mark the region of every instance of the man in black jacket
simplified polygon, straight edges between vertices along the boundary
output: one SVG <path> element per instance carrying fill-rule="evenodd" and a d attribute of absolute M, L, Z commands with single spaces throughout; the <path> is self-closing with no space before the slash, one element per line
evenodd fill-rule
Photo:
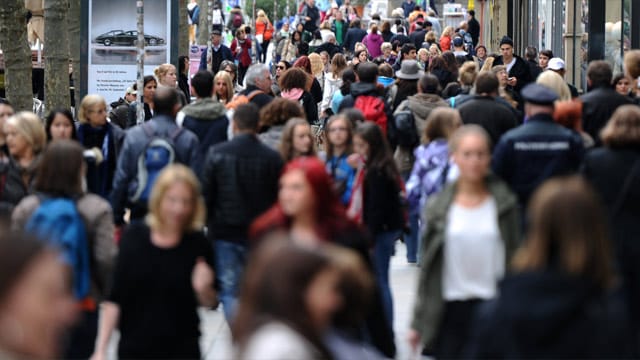
<path fill-rule="evenodd" d="M 260 142 L 256 135 L 260 112 L 255 104 L 244 104 L 237 107 L 233 116 L 233 125 L 234 139 L 214 146 L 209 150 L 205 163 L 203 174 L 201 179 L 208 212 L 207 219 L 208 237 L 213 243 L 216 260 L 216 275 L 220 288 L 220 297 L 226 318 L 229 323 L 234 315 L 239 285 L 245 265 L 246 260 L 248 229 L 254 219 L 269 208 L 277 199 L 279 177 L 283 164 L 279 154 Z"/>
<path fill-rule="evenodd" d="M 497 144 L 502 135 L 513 128 L 517 126 L 517 119 L 513 112 L 504 105 L 496 101 L 495 98 L 498 94 L 499 82 L 496 75 L 490 71 L 482 71 L 477 76 L 475 86 L 476 95 L 469 100 L 464 102 L 458 109 L 464 124 L 476 124 L 482 126 L 489 133 L 493 145 Z"/>
<path fill-rule="evenodd" d="M 351 22 L 350 27 L 347 31 L 342 45 L 346 52 L 353 53 L 354 51 L 355 44 L 362 41 L 367 34 L 367 32 L 361 28 L 361 23 L 359 19 L 356 19 Z"/>
<path fill-rule="evenodd" d="M 307 0 L 300 14 L 301 21 L 304 25 L 304 29 L 312 34 L 317 30 L 320 22 L 320 13 L 318 9 L 315 5 L 315 0 Z"/>
<path fill-rule="evenodd" d="M 508 183 L 518 197 L 522 210 L 526 209 L 529 199 L 538 186 L 553 176 L 564 175 L 576 172 L 582 160 L 584 150 L 582 138 L 578 133 L 568 129 L 554 122 L 552 115 L 554 110 L 554 103 L 558 97 L 557 93 L 546 87 L 535 83 L 527 86 L 522 90 L 522 96 L 525 101 L 525 110 L 528 121 L 524 124 L 505 133 L 495 147 L 492 163 L 492 168 L 495 173 Z"/>
<path fill-rule="evenodd" d="M 600 130 L 604 127 L 615 110 L 621 105 L 632 103 L 631 99 L 621 95 L 611 88 L 612 72 L 611 66 L 606 62 L 601 60 L 599 61 L 592 61 L 589 65 L 587 71 L 587 84 L 591 90 L 586 94 L 580 97 L 583 103 L 582 118 L 582 124 L 585 131 L 595 140 L 596 146 L 601 145 L 600 134 Z"/>
<path fill-rule="evenodd" d="M 480 32 L 480 25 L 478 21 L 475 17 L 475 11 L 473 10 L 469 10 L 471 11 L 468 11 L 469 18 L 467 22 L 468 26 L 468 30 L 467 31 L 471 36 L 474 48 L 478 45 L 478 43 Z"/>
<path fill-rule="evenodd" d="M 519 93 L 524 86 L 533 81 L 526 61 L 513 53 L 513 43 L 512 39 L 505 35 L 501 40 L 499 49 L 502 54 L 495 59 L 493 66 L 502 65 L 506 65 L 509 78 L 508 83 L 511 86 Z"/>

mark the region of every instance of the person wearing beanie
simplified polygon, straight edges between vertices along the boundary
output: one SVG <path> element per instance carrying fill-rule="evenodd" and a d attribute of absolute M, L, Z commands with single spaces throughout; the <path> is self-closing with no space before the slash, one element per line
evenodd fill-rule
<path fill-rule="evenodd" d="M 524 86 L 533 81 L 529 68 L 525 60 L 519 56 L 514 54 L 513 50 L 513 41 L 509 36 L 505 36 L 501 39 L 499 48 L 501 55 L 495 58 L 493 66 L 502 65 L 506 65 L 509 78 L 508 81 L 508 85 L 512 87 L 518 94 Z"/>

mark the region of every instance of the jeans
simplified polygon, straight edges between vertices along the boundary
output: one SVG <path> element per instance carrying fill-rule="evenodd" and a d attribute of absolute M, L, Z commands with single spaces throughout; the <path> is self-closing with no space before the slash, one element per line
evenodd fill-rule
<path fill-rule="evenodd" d="M 375 242 L 373 256 L 374 268 L 377 282 L 381 292 L 384 311 L 386 317 L 389 322 L 390 326 L 393 326 L 393 303 L 389 280 L 389 271 L 390 259 L 394 252 L 395 241 L 401 236 L 401 230 L 397 229 L 380 233 L 375 236 Z"/>
<path fill-rule="evenodd" d="M 418 259 L 419 241 L 420 241 L 419 234 L 420 234 L 419 223 L 420 212 L 418 211 L 415 213 L 409 213 L 409 233 L 405 233 L 404 240 L 406 247 L 406 256 L 407 262 L 412 263 L 417 263 Z M 401 174 L 402 178 L 405 183 L 407 182 L 412 172 L 408 171 Z"/>
<path fill-rule="evenodd" d="M 420 216 L 419 212 L 409 213 L 409 218 L 410 232 L 404 236 L 405 243 L 406 247 L 406 254 L 407 262 L 412 263 L 418 263 L 419 244 L 421 240 L 420 238 L 419 221 Z"/>
<path fill-rule="evenodd" d="M 233 242 L 222 240 L 214 240 L 215 262 L 215 274 L 220 287 L 220 299 L 223 305 L 223 309 L 225 317 L 228 323 L 232 322 L 235 313 L 239 288 L 246 262 L 246 246 Z"/>

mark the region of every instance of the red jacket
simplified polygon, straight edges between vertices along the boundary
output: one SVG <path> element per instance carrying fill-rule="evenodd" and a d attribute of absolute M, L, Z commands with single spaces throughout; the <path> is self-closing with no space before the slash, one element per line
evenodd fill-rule
<path fill-rule="evenodd" d="M 233 57 L 239 60 L 239 62 L 243 67 L 247 67 L 251 65 L 252 61 L 251 59 L 250 52 L 252 45 L 251 40 L 247 38 L 242 42 L 239 42 L 237 38 L 234 38 L 232 42 L 230 47 Z M 238 43 L 240 43 L 240 48 L 241 46 L 242 51 L 238 52 Z"/>

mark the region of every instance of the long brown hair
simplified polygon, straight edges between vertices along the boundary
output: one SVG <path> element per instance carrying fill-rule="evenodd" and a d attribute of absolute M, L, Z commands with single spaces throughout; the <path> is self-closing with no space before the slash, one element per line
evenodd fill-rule
<path fill-rule="evenodd" d="M 290 118 L 287 122 L 283 130 L 279 149 L 282 157 L 286 163 L 294 158 L 293 140 L 294 132 L 296 127 L 300 125 L 305 125 L 310 126 L 306 119 L 300 118 Z M 307 156 L 315 156 L 316 154 L 315 146 L 313 136 L 311 136 L 311 147 L 308 153 L 302 155 Z"/>
<path fill-rule="evenodd" d="M 253 334 L 263 325 L 272 321 L 282 322 L 302 336 L 320 352 L 323 358 L 332 358 L 331 354 L 322 341 L 321 335 L 312 322 L 306 303 L 305 298 L 308 287 L 317 275 L 322 272 L 331 269 L 331 261 L 325 253 L 316 249 L 305 248 L 295 245 L 287 240 L 272 238 L 265 242 L 254 253 L 247 269 L 239 297 L 238 312 L 235 320 L 232 325 L 232 333 L 234 341 L 239 347 L 243 351 Z"/>
<path fill-rule="evenodd" d="M 605 222 L 606 216 L 597 197 L 585 180 L 578 176 L 550 179 L 535 192 L 529 207 L 529 230 L 525 244 L 516 254 L 513 260 L 513 268 L 518 271 L 531 271 L 555 268 L 568 274 L 581 277 L 591 281 L 602 288 L 606 288 L 612 285 L 614 278 L 611 262 L 611 254 L 607 228 Z"/>
<path fill-rule="evenodd" d="M 83 193 L 82 184 L 82 170 L 84 166 L 83 149 L 81 145 L 77 142 L 72 140 L 57 140 L 48 145 L 39 166 L 34 186 L 36 191 L 44 193 L 51 196 L 75 198 Z"/>

